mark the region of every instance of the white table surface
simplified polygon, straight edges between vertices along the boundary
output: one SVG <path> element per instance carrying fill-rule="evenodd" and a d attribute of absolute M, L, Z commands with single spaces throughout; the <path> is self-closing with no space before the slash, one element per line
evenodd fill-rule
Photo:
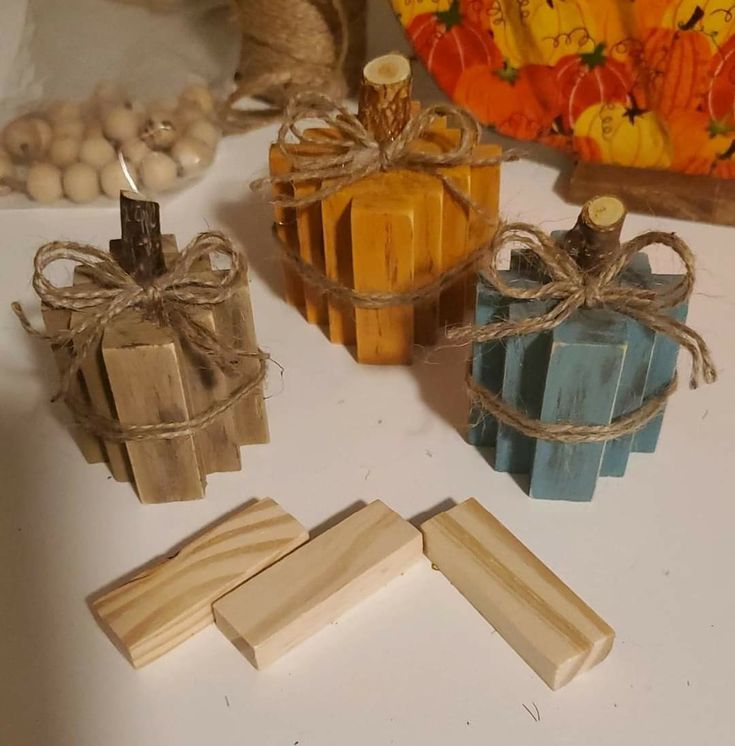
<path fill-rule="evenodd" d="M 141 507 L 129 486 L 112 482 L 104 466 L 85 464 L 48 400 L 56 377 L 49 352 L 22 332 L 7 304 L 15 298 L 36 309 L 30 282 L 33 251 L 45 241 L 63 237 L 103 245 L 120 230 L 115 209 L 37 209 L 0 212 L 0 345 L 0 745 L 14 746 L 143 746 L 213 744 L 220 746 L 405 746 L 567 744 L 574 746 L 733 744 L 732 694 L 735 677 L 734 491 L 732 486 L 734 382 L 735 230 L 631 214 L 624 235 L 652 228 L 677 231 L 698 253 L 699 277 L 689 320 L 709 341 L 720 371 L 719 383 L 696 392 L 681 390 L 670 404 L 658 452 L 633 456 L 625 479 L 601 479 L 593 503 L 533 502 L 507 474 L 498 474 L 458 435 L 464 415 L 462 350 L 421 353 L 412 368 L 358 367 L 347 350 L 331 344 L 280 298 L 281 275 L 270 233 L 269 208 L 248 193 L 247 181 L 263 171 L 273 127 L 225 141 L 207 178 L 165 204 L 162 226 L 184 243 L 199 231 L 214 226 L 228 231 L 248 248 L 258 339 L 285 368 L 282 380 L 272 371 L 268 407 L 273 443 L 244 449 L 242 473 L 211 475 L 206 499 L 191 503 Z M 617 642 L 608 660 L 561 691 L 552 692 L 428 562 L 423 562 L 262 673 L 252 667 L 213 626 L 137 673 L 97 628 L 84 599 L 253 496 L 272 496 L 310 528 L 357 502 L 380 498 L 409 519 L 449 499 L 459 501 L 475 495 L 617 630 Z M 503 167 L 502 214 L 559 229 L 572 223 L 577 211 L 554 193 L 558 158 L 545 156 Z M 372 3 L 371 42 L 374 53 L 402 46 L 400 35 L 382 4 Z M 536 704 L 541 717 L 537 723 L 524 708 Z M 430 86 L 422 85 L 425 99 L 438 95 Z"/>

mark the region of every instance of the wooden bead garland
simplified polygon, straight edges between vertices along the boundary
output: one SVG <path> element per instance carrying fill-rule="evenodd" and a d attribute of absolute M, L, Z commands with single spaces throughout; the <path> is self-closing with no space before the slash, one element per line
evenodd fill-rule
<path fill-rule="evenodd" d="M 65 197 L 74 203 L 87 204 L 102 194 L 116 199 L 121 189 L 159 193 L 175 188 L 180 181 L 200 175 L 212 162 L 221 134 L 217 121 L 217 103 L 210 88 L 200 83 L 187 84 L 178 97 L 170 97 L 153 102 L 148 108 L 129 98 L 125 89 L 115 83 L 102 81 L 86 102 L 61 100 L 52 102 L 44 109 L 8 122 L 2 131 L 0 161 L 0 195 L 23 190 L 31 200 L 49 205 Z"/>

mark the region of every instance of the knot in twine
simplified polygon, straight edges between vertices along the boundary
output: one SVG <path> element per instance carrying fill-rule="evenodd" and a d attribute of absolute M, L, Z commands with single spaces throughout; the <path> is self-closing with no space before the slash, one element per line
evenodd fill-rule
<path fill-rule="evenodd" d="M 394 170 L 406 170 L 431 176 L 439 180 L 453 199 L 491 224 L 495 224 L 496 218 L 457 185 L 452 178 L 442 173 L 445 168 L 463 165 L 479 167 L 494 165 L 519 158 L 515 153 L 507 151 L 498 156 L 480 157 L 474 155 L 474 149 L 481 142 L 482 126 L 467 110 L 448 104 L 432 105 L 415 114 L 393 142 L 380 143 L 355 115 L 327 95 L 316 92 L 304 92 L 292 97 L 277 136 L 277 145 L 290 161 L 293 169 L 288 173 L 256 180 L 250 184 L 254 191 L 285 184 L 295 186 L 315 180 L 320 183 L 319 189 L 297 196 L 280 194 L 271 196 L 272 204 L 287 208 L 302 208 L 316 203 L 373 174 Z M 488 251 L 486 246 L 480 246 L 433 281 L 411 291 L 394 293 L 359 292 L 327 277 L 322 271 L 302 259 L 297 251 L 282 243 L 283 256 L 297 273 L 315 289 L 361 308 L 379 308 L 416 303 L 437 295 L 475 265 L 479 257 Z M 449 116 L 460 137 L 444 153 L 421 152 L 417 142 L 429 132 L 433 123 Z M 307 132 L 302 128 L 307 121 L 312 127 L 315 119 L 324 124 L 331 130 L 312 129 Z"/>
<path fill-rule="evenodd" d="M 65 350 L 68 363 L 62 372 L 58 391 L 51 401 L 64 398 L 77 422 L 94 434 L 107 440 L 126 441 L 176 438 L 197 433 L 258 387 L 264 379 L 268 355 L 261 351 L 251 352 L 229 344 L 196 318 L 197 311 L 219 305 L 231 299 L 246 276 L 246 262 L 226 236 L 218 232 L 206 232 L 198 235 L 175 259 L 170 269 L 143 286 L 115 262 L 109 254 L 89 245 L 60 241 L 45 244 L 36 252 L 32 284 L 43 305 L 48 308 L 73 312 L 85 312 L 82 321 L 72 328 L 51 333 L 34 329 L 18 301 L 10 305 L 26 332 L 49 342 L 54 350 Z M 247 357 L 259 360 L 258 373 L 200 414 L 186 420 L 148 425 L 124 425 L 117 420 L 100 415 L 73 393 L 73 383 L 83 363 L 98 347 L 106 328 L 120 316 L 133 309 L 144 319 L 172 329 L 181 343 L 201 361 L 218 369 L 225 375 L 242 375 L 242 363 Z M 82 268 L 89 283 L 67 287 L 58 287 L 46 275 L 48 267 L 61 260 L 70 260 Z M 207 277 L 193 269 L 196 262 L 216 253 L 229 259 L 229 270 Z"/>
<path fill-rule="evenodd" d="M 706 343 L 698 333 L 665 313 L 690 298 L 695 280 L 694 257 L 686 243 L 675 234 L 655 231 L 647 232 L 628 241 L 590 270 L 583 269 L 557 241 L 536 227 L 525 223 L 502 224 L 489 244 L 480 271 L 481 276 L 501 294 L 511 299 L 557 301 L 550 310 L 538 316 L 516 321 L 504 320 L 481 326 L 470 325 L 451 329 L 446 333 L 449 339 L 462 343 L 495 341 L 515 336 L 552 330 L 568 319 L 580 308 L 604 308 L 634 319 L 655 332 L 665 334 L 689 352 L 692 362 L 689 384 L 691 388 L 716 381 L 716 370 Z M 606 425 L 584 425 L 536 420 L 503 401 L 502 396 L 492 393 L 468 377 L 468 390 L 473 403 L 502 422 L 530 437 L 568 443 L 596 442 L 609 440 L 636 432 L 662 412 L 668 398 L 676 390 L 676 379 L 638 408 Z M 655 289 L 645 288 L 623 283 L 622 274 L 635 253 L 655 244 L 667 246 L 679 256 L 686 270 L 674 283 Z M 499 251 L 509 246 L 521 247 L 534 253 L 544 281 L 532 287 L 520 287 L 506 281 L 495 266 Z"/>
<path fill-rule="evenodd" d="M 242 36 L 242 58 L 236 78 L 237 87 L 223 105 L 220 117 L 225 131 L 243 132 L 281 119 L 289 99 L 299 91 L 317 89 L 337 99 L 344 98 L 348 92 L 348 78 L 355 79 L 360 62 L 357 42 L 364 26 L 364 0 L 239 0 L 236 5 Z M 245 97 L 260 98 L 273 104 L 269 109 L 235 109 L 236 102 Z"/>
<path fill-rule="evenodd" d="M 458 187 L 452 179 L 441 173 L 442 169 L 454 166 L 493 166 L 505 161 L 516 160 L 518 156 L 510 151 L 490 158 L 477 157 L 472 153 L 481 140 L 482 126 L 471 113 L 460 107 L 448 104 L 437 104 L 421 110 L 410 119 L 401 133 L 392 142 L 380 143 L 356 116 L 332 98 L 322 93 L 308 91 L 297 94 L 290 100 L 277 136 L 277 146 L 290 159 L 292 172 L 253 181 L 250 188 L 257 191 L 269 186 L 284 184 L 298 185 L 315 179 L 322 182 L 320 188 L 306 195 L 295 197 L 281 195 L 271 198 L 274 204 L 284 207 L 304 207 L 318 202 L 375 173 L 396 170 L 406 170 L 433 176 L 441 181 L 453 197 L 464 206 L 493 219 L 484 208 Z M 428 133 L 433 124 L 444 117 L 452 118 L 452 127 L 459 132 L 459 138 L 443 153 L 422 152 L 417 146 L 418 141 Z M 313 129 L 314 119 L 325 124 L 330 130 Z M 311 129 L 308 133 L 302 128 L 307 121 Z"/>

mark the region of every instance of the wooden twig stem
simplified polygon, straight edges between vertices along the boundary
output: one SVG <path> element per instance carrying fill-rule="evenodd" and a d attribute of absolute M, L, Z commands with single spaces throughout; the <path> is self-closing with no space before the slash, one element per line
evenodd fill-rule
<path fill-rule="evenodd" d="M 583 206 L 576 224 L 566 235 L 565 245 L 575 258 L 582 269 L 592 271 L 619 249 L 621 232 L 626 214 L 625 206 L 616 196 L 602 195 L 588 200 Z"/>
<path fill-rule="evenodd" d="M 397 53 L 392 53 L 378 57 L 367 63 L 363 69 L 363 77 L 359 96 L 358 119 L 374 136 L 379 143 L 392 142 L 403 130 L 411 117 L 411 99 L 412 77 L 410 64 L 407 58 Z"/>
<path fill-rule="evenodd" d="M 146 200 L 132 192 L 120 192 L 120 211 L 122 235 L 121 240 L 110 241 L 110 250 L 113 257 L 123 269 L 142 285 L 150 284 L 153 279 L 163 274 L 166 270 L 162 245 L 158 203 Z"/>

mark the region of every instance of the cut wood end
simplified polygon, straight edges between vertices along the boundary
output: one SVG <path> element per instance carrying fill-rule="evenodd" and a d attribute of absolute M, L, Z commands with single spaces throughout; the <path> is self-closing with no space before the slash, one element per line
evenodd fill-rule
<path fill-rule="evenodd" d="M 586 219 L 589 225 L 602 229 L 609 229 L 617 225 L 624 219 L 626 212 L 625 206 L 621 200 L 616 197 L 608 195 L 604 195 L 590 199 L 585 205 L 583 209 Z"/>
<path fill-rule="evenodd" d="M 409 60 L 403 55 L 396 53 L 390 53 L 376 58 L 367 63 L 363 69 L 363 76 L 365 81 L 374 85 L 393 85 L 411 79 L 411 69 Z"/>
<path fill-rule="evenodd" d="M 132 200 L 143 201 L 148 201 L 141 193 L 128 190 L 121 190 L 120 193 L 121 198 Z"/>

